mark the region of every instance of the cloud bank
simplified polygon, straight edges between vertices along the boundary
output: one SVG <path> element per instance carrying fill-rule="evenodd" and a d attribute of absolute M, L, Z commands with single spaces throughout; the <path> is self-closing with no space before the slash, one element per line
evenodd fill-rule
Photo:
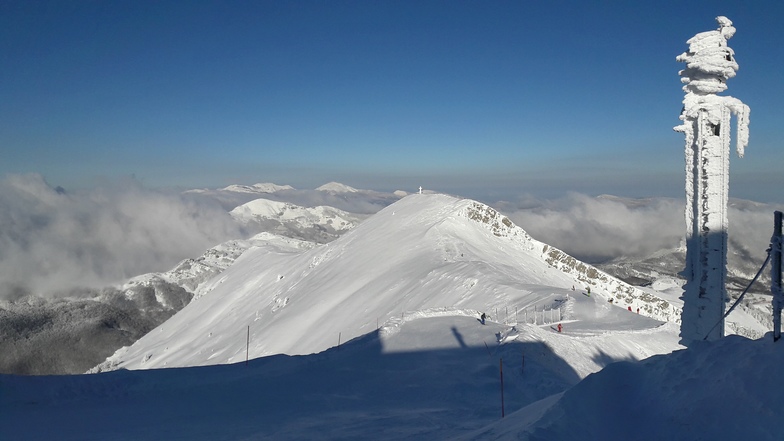
<path fill-rule="evenodd" d="M 628 199 L 606 196 L 593 197 L 581 194 L 573 193 L 562 198 L 553 200 L 541 200 L 533 198 L 523 198 L 514 202 L 500 202 L 494 205 L 535 238 L 558 248 L 582 260 L 592 263 L 602 263 L 619 257 L 643 258 L 663 249 L 672 249 L 680 246 L 685 234 L 684 201 L 666 198 Z M 729 258 L 731 263 L 745 267 L 754 272 L 763 260 L 772 234 L 773 220 L 773 211 L 780 207 L 740 200 L 732 200 L 729 209 Z"/>
<path fill-rule="evenodd" d="M 208 248 L 231 238 L 242 237 L 243 231 L 218 204 L 200 201 L 178 194 L 145 189 L 136 181 L 113 182 L 99 188 L 73 194 L 50 187 L 39 174 L 25 175 L 9 175 L 0 180 L 0 298 L 13 299 L 29 294 L 43 296 L 63 295 L 80 288 L 105 286 L 139 274 L 168 270 L 183 258 L 199 256 Z"/>

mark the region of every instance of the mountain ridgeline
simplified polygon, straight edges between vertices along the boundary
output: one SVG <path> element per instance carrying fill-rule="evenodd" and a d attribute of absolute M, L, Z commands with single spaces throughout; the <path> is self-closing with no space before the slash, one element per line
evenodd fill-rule
<path fill-rule="evenodd" d="M 273 354 L 310 354 L 377 330 L 385 323 L 421 311 L 444 307 L 470 314 L 484 311 L 508 320 L 510 310 L 519 311 L 528 308 L 556 308 L 564 290 L 590 290 L 590 294 L 625 307 L 640 308 L 640 313 L 664 321 L 678 321 L 678 309 L 663 300 L 629 285 L 536 240 L 497 211 L 479 202 L 437 194 L 410 195 L 383 209 L 332 242 L 306 250 L 258 246 L 249 249 L 219 275 L 200 286 L 200 296 L 166 322 L 129 347 L 122 348 L 93 371 L 221 364 Z"/>

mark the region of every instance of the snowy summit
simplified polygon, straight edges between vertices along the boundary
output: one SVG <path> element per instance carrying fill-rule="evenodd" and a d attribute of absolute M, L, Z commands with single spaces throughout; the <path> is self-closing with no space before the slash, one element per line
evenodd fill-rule
<path fill-rule="evenodd" d="M 99 369 L 139 369 L 231 363 L 245 359 L 247 342 L 240 337 L 250 325 L 250 358 L 276 354 L 307 354 L 322 351 L 339 343 L 376 331 L 378 327 L 432 308 L 450 308 L 472 316 L 474 312 L 532 308 L 554 308 L 572 288 L 591 288 L 592 297 L 607 302 L 613 298 L 613 309 L 631 308 L 655 319 L 677 321 L 679 312 L 666 301 L 638 290 L 534 239 L 494 209 L 474 201 L 436 194 L 410 195 L 384 209 L 334 241 L 308 251 L 287 253 L 262 247 L 250 249 L 217 278 L 201 286 L 204 295 L 129 348 L 121 349 Z"/>
<path fill-rule="evenodd" d="M 357 189 L 347 185 L 336 182 L 330 182 L 317 188 L 316 187 L 316 191 L 322 191 L 334 193 L 356 193 L 360 191 Z"/>

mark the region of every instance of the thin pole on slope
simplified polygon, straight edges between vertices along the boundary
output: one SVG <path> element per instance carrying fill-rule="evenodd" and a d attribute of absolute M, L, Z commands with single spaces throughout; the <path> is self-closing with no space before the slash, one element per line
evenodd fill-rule
<path fill-rule="evenodd" d="M 337 347 L 339 348 L 340 347 L 341 339 L 341 334 L 343 333 L 339 332 L 339 336 L 338 343 Z"/>
<path fill-rule="evenodd" d="M 505 416 L 504 407 L 504 391 L 503 370 L 503 365 L 502 358 L 500 358 L 499 361 L 500 378 L 501 394 L 501 410 L 502 418 L 506 417 Z"/>
<path fill-rule="evenodd" d="M 249 329 L 249 324 L 247 327 L 246 352 L 246 361 L 245 365 L 247 366 L 248 365 L 249 353 L 249 334 L 250 336 Z"/>
<path fill-rule="evenodd" d="M 781 317 L 782 307 L 784 303 L 784 292 L 782 292 L 782 211 L 774 211 L 774 232 L 771 245 L 772 258 L 771 281 L 771 289 L 773 297 L 772 301 L 773 311 L 773 338 L 774 342 L 779 340 L 781 336 Z"/>
<path fill-rule="evenodd" d="M 525 362 L 525 356 L 524 351 L 521 351 L 521 357 L 522 355 L 521 362 L 521 374 L 525 373 L 524 372 Z"/>

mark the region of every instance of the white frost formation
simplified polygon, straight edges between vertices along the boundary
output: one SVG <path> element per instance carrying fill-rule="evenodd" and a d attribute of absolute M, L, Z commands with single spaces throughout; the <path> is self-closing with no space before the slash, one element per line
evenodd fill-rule
<path fill-rule="evenodd" d="M 687 281 L 684 286 L 681 337 L 681 344 L 703 339 L 716 340 L 724 335 L 723 317 L 726 299 L 727 213 L 729 174 L 730 119 L 733 113 L 738 117 L 737 152 L 741 158 L 748 143 L 749 107 L 736 98 L 715 95 L 727 89 L 726 80 L 735 76 L 738 69 L 733 50 L 727 46 L 727 40 L 734 35 L 735 29 L 728 18 L 721 16 L 716 18 L 719 25 L 718 30 L 699 33 L 687 41 L 690 49 L 675 59 L 680 62 L 685 62 L 687 67 L 679 72 L 685 94 L 680 119 L 684 122 L 673 129 L 685 134 L 687 251 L 686 264 L 683 274 Z"/>

